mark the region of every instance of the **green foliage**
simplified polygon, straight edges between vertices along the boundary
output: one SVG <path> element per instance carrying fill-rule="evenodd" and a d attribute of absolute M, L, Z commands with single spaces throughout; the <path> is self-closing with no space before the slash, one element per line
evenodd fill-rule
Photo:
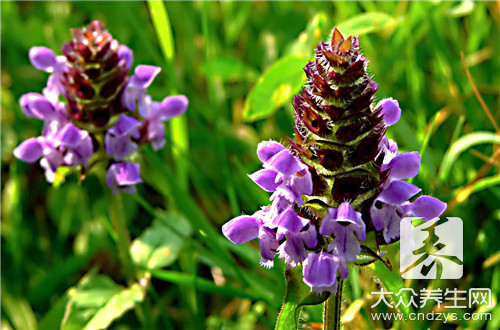
<path fill-rule="evenodd" d="M 270 138 L 283 141 L 293 133 L 290 105 L 304 78 L 302 69 L 311 58 L 317 42 L 327 39 L 336 24 L 343 34 L 360 33 L 360 43 L 379 88 L 376 98 L 395 97 L 403 110 L 401 121 L 389 130 L 390 137 L 397 141 L 401 151 L 422 151 L 422 167 L 414 182 L 425 192 L 450 203 L 446 214 L 464 219 L 464 280 L 401 282 L 397 273 L 399 258 L 396 246 L 383 247 L 394 268 L 392 273 L 378 260 L 370 267 L 354 267 L 345 285 L 343 310 L 350 305 L 346 328 L 407 328 L 424 329 L 437 326 L 429 321 L 404 323 L 374 322 L 369 313 L 384 311 L 384 307 L 370 308 L 375 302 L 371 292 L 379 291 L 374 276 L 391 292 L 407 286 L 418 292 L 421 288 L 489 287 L 498 302 L 500 273 L 498 229 L 500 225 L 500 184 L 498 172 L 498 136 L 477 99 L 460 58 L 462 51 L 476 88 L 499 123 L 498 100 L 499 73 L 498 10 L 496 2 L 374 2 L 275 2 L 90 2 L 54 1 L 23 2 L 1 1 L 1 29 L 2 51 L 1 94 L 2 224 L 1 228 L 2 284 L 1 327 L 6 329 L 107 328 L 133 329 L 274 328 L 286 290 L 283 261 L 277 260 L 270 271 L 259 266 L 260 253 L 256 241 L 236 246 L 223 237 L 220 228 L 230 217 L 254 212 L 269 199 L 246 175 L 262 166 L 255 153 L 257 143 Z M 189 97 L 187 114 L 166 126 L 167 147 L 156 153 L 148 147 L 138 153 L 143 181 L 136 196 L 123 196 L 124 218 L 132 239 L 130 250 L 136 276 L 128 281 L 117 249 L 118 235 L 112 224 L 102 181 L 106 169 L 97 167 L 82 183 L 73 171 L 60 171 L 59 186 L 46 184 L 40 165 L 22 163 L 14 158 L 11 151 L 24 139 L 38 135 L 43 126 L 39 120 L 25 117 L 17 101 L 25 93 L 42 91 L 48 75 L 31 67 L 27 54 L 32 46 L 48 46 L 60 54 L 61 44 L 70 38 L 69 28 L 82 26 L 95 18 L 103 21 L 114 37 L 134 50 L 134 64 L 159 65 L 163 69 L 149 90 L 155 100 L 179 93 Z M 308 289 L 301 283 L 299 271 L 294 301 L 289 289 L 287 310 L 306 325 L 321 322 L 321 308 L 305 305 L 299 315 L 296 311 Z M 500 317 L 499 305 L 492 307 L 492 322 L 458 320 L 452 326 L 498 329 Z"/>

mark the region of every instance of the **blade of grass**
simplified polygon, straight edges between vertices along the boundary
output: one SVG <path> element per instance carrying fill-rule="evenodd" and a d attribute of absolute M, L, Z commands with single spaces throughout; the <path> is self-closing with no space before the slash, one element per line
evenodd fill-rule
<path fill-rule="evenodd" d="M 467 77 L 470 83 L 475 95 L 484 111 L 488 117 L 488 118 L 497 132 L 500 131 L 500 128 L 496 122 L 490 111 L 486 105 L 473 80 L 470 71 L 466 62 L 465 57 L 463 52 L 460 53 L 462 63 L 466 72 Z"/>
<path fill-rule="evenodd" d="M 455 141 L 450 147 L 446 153 L 441 164 L 440 169 L 440 173 L 439 177 L 443 182 L 447 177 L 451 168 L 462 152 L 476 145 L 480 144 L 489 143 L 500 144 L 500 136 L 496 136 L 495 133 L 483 131 L 466 134 Z"/>
<path fill-rule="evenodd" d="M 221 168 L 224 178 L 228 200 L 229 200 L 231 210 L 234 216 L 239 215 L 240 210 L 233 182 L 232 181 L 226 157 L 226 150 L 222 136 L 221 124 L 223 119 L 221 109 L 223 101 L 218 97 L 221 93 L 216 90 L 215 78 L 212 76 L 207 76 L 207 86 L 210 105 L 213 110 L 214 117 L 211 118 L 215 127 L 216 145 L 216 151 L 221 164 Z M 215 47 L 213 47 L 212 42 L 209 23 L 209 8 L 210 2 L 203 1 L 202 4 L 202 33 L 204 38 L 205 54 L 205 61 L 209 61 L 213 58 L 215 58 Z"/>
<path fill-rule="evenodd" d="M 149 0 L 148 5 L 155 30 L 159 40 L 166 64 L 166 73 L 168 77 L 168 83 L 167 83 L 169 94 L 176 94 L 175 84 L 177 79 L 175 75 L 174 62 L 175 49 L 171 26 L 167 11 L 163 1 L 155 1 Z M 180 116 L 170 120 L 170 124 L 172 145 L 172 154 L 175 161 L 177 177 L 179 184 L 182 188 L 187 188 L 188 184 L 188 167 L 185 158 L 180 155 L 188 153 L 189 149 L 189 135 L 187 127 L 187 116 Z"/>
<path fill-rule="evenodd" d="M 145 268 L 146 271 L 150 272 L 151 276 L 177 285 L 194 286 L 201 291 L 206 292 L 219 294 L 228 297 L 237 297 L 248 298 L 254 300 L 267 300 L 266 297 L 257 296 L 242 289 L 230 285 L 218 286 L 214 283 L 206 279 L 189 274 L 182 273 L 177 271 L 172 271 L 149 269 Z"/>
<path fill-rule="evenodd" d="M 437 120 L 439 116 L 439 112 L 438 112 L 431 121 L 423 141 L 419 153 L 421 157 L 424 157 L 424 154 L 427 147 L 429 143 L 430 139 L 431 136 L 434 131 L 434 128 L 436 124 Z M 409 183 L 413 183 L 414 177 L 408 180 Z"/>

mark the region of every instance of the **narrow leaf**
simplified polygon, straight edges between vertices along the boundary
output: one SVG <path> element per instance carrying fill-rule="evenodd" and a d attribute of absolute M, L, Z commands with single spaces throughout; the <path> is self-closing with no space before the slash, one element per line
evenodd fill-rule
<path fill-rule="evenodd" d="M 250 92 L 249 96 L 246 100 L 245 109 L 243 114 L 246 121 L 252 122 L 269 116 L 286 103 L 291 102 L 292 96 L 298 92 L 304 79 L 304 73 L 302 69 L 307 63 L 306 59 L 294 56 L 287 56 L 274 63 L 259 79 L 257 83 Z"/>

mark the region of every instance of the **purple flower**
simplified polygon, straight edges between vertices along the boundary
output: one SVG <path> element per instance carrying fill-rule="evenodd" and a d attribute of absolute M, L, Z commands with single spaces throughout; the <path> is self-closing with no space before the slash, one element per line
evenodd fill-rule
<path fill-rule="evenodd" d="M 137 144 L 131 140 L 134 139 L 138 139 L 140 135 L 138 130 L 140 124 L 138 120 L 132 117 L 122 115 L 115 125 L 108 130 L 105 136 L 105 140 L 106 150 L 108 154 L 113 155 L 115 160 L 121 160 L 129 156 L 137 149 Z"/>
<path fill-rule="evenodd" d="M 366 233 L 365 224 L 361 218 L 361 213 L 356 211 L 349 202 L 343 202 L 338 209 L 330 208 L 328 213 L 323 220 L 319 231 L 321 235 L 329 236 L 333 234 L 335 237 L 328 247 L 328 251 L 335 250 L 337 255 L 349 261 L 355 260 L 361 249 L 358 240 L 364 241 L 366 237 Z"/>
<path fill-rule="evenodd" d="M 139 164 L 130 162 L 122 162 L 113 164 L 109 167 L 106 178 L 106 182 L 108 186 L 113 189 L 113 193 L 117 193 L 121 191 L 129 193 L 136 193 L 136 189 L 135 184 L 143 182 L 140 177 Z"/>
<path fill-rule="evenodd" d="M 317 246 L 317 232 L 316 227 L 310 224 L 310 220 L 300 216 L 294 211 L 294 207 L 303 205 L 302 195 L 312 193 L 312 182 L 308 167 L 283 146 L 275 141 L 268 141 L 258 144 L 257 153 L 264 164 L 264 168 L 248 176 L 263 189 L 273 193 L 270 199 L 272 203 L 256 212 L 251 216 L 244 215 L 233 219 L 224 225 L 222 229 L 224 235 L 235 244 L 241 244 L 258 237 L 262 256 L 261 263 L 266 267 L 272 267 L 274 256 L 278 253 L 280 258 L 284 258 L 286 263 L 296 264 L 302 262 L 307 256 L 307 248 L 311 249 Z"/>
<path fill-rule="evenodd" d="M 311 290 L 319 294 L 326 291 L 336 294 L 337 288 L 337 271 L 343 279 L 348 276 L 348 269 L 345 261 L 337 256 L 327 252 L 322 252 L 320 253 L 309 253 L 304 263 L 303 272 L 304 282 L 311 287 Z"/>
<path fill-rule="evenodd" d="M 38 138 L 29 138 L 21 143 L 19 146 L 14 149 L 13 153 L 15 157 L 29 163 L 33 163 L 42 157 L 44 149 L 43 143 L 40 142 Z"/>
<path fill-rule="evenodd" d="M 164 121 L 170 120 L 170 119 L 181 115 L 186 111 L 188 104 L 188 99 L 183 95 L 178 95 L 176 96 L 166 97 L 161 103 L 152 101 L 150 96 L 145 97 L 139 104 L 139 110 L 144 117 L 142 124 L 143 129 L 140 130 L 144 132 L 141 140 L 148 143 L 152 143 L 154 149 L 157 150 L 163 147 L 165 143 L 165 128 Z"/>
<path fill-rule="evenodd" d="M 135 110 L 137 103 L 141 104 L 146 96 L 147 89 L 152 82 L 156 76 L 161 70 L 161 68 L 153 66 L 147 65 L 138 65 L 135 70 L 133 75 L 130 79 L 122 95 L 122 103 L 124 107 L 131 111 Z M 144 116 L 144 114 L 139 109 L 140 113 Z"/>
<path fill-rule="evenodd" d="M 58 166 L 79 166 L 81 178 L 88 173 L 87 160 L 93 154 L 92 164 L 102 161 L 110 163 L 120 162 L 109 167 L 107 182 L 115 190 L 134 191 L 133 184 L 140 182 L 138 165 L 123 161 L 143 144 L 152 143 L 155 150 L 161 148 L 165 143 L 165 129 L 164 122 L 185 112 L 188 102 L 185 96 L 174 96 L 165 98 L 161 103 L 152 101 L 151 96 L 147 95 L 147 89 L 160 71 L 159 67 L 147 65 L 138 65 L 131 77 L 128 76 L 133 63 L 133 53 L 127 46 L 119 44 L 99 21 L 94 21 L 80 29 L 71 29 L 72 39 L 61 46 L 63 55 L 58 56 L 51 50 L 45 47 L 32 47 L 29 53 L 29 58 L 35 68 L 51 73 L 42 94 L 30 93 L 22 96 L 20 100 L 21 109 L 27 117 L 34 117 L 44 121 L 42 136 L 24 141 L 14 151 L 15 157 L 28 162 L 34 162 L 41 158 L 40 164 L 45 170 L 47 180 L 52 183 Z M 113 162 L 106 154 L 113 156 Z"/>
<path fill-rule="evenodd" d="M 304 204 L 302 197 L 303 194 L 307 195 L 312 193 L 313 184 L 312 179 L 307 166 L 296 157 L 287 149 L 279 143 L 272 141 L 266 141 L 259 144 L 257 149 L 257 153 L 259 157 L 264 164 L 264 169 L 258 171 L 248 176 L 257 184 L 266 191 L 275 193 L 271 197 L 271 201 L 278 200 L 287 200 L 290 206 L 296 204 L 300 206 Z"/>
<path fill-rule="evenodd" d="M 14 151 L 14 155 L 21 160 L 28 162 L 34 162 L 39 159 L 42 158 L 40 163 L 42 167 L 46 169 L 46 177 L 48 182 L 53 182 L 57 168 L 60 166 L 67 166 L 86 165 L 88 158 L 93 154 L 93 144 L 88 132 L 77 128 L 73 124 L 68 123 L 61 127 L 60 123 L 55 121 L 46 124 L 44 131 L 44 135 L 38 138 L 30 138 L 19 145 Z"/>
<path fill-rule="evenodd" d="M 430 196 L 421 196 L 413 203 L 407 202 L 411 197 L 418 193 L 421 189 L 412 184 L 403 181 L 393 180 L 388 185 L 377 197 L 374 201 L 370 209 L 370 213 L 372 221 L 376 230 L 381 230 L 386 244 L 399 237 L 400 223 L 401 219 L 411 215 L 424 218 L 425 221 L 441 215 L 446 208 L 446 204 L 435 198 Z M 395 173 L 397 173 L 396 178 L 405 178 L 414 173 L 415 164 L 417 157 L 419 164 L 420 156 L 416 153 L 401 153 L 392 160 L 397 164 Z M 390 178 L 394 168 L 390 168 Z M 401 169 L 406 167 L 407 171 Z M 401 155 L 402 157 L 398 160 Z"/>
<path fill-rule="evenodd" d="M 308 80 L 293 101 L 295 118 L 294 139 L 290 139 L 290 150 L 273 140 L 259 143 L 257 153 L 264 167 L 249 176 L 261 189 L 272 193 L 269 204 L 253 215 L 235 218 L 222 228 L 224 233 L 231 241 L 239 243 L 259 237 L 263 265 L 270 267 L 276 254 L 292 267 L 302 262 L 304 280 L 317 294 L 326 291 L 336 293 L 337 277 L 348 277 L 347 261 L 354 261 L 361 252 L 360 242 L 367 239 L 366 229 L 380 231 L 386 242 L 394 241 L 399 234 L 400 219 L 411 214 L 427 219 L 439 216 L 447 205 L 430 196 L 421 196 L 411 203 L 410 199 L 419 192 L 419 188 L 402 180 L 415 177 L 419 172 L 421 157 L 417 152 L 399 153 L 397 144 L 385 136 L 388 128 L 399 121 L 402 113 L 398 101 L 389 98 L 373 104 L 378 85 L 367 72 L 367 60 L 360 51 L 358 36 L 345 38 L 334 28 L 330 42 L 320 42 L 315 51 L 315 58 L 306 64 L 304 70 Z M 375 235 L 367 246 L 379 244 L 379 236 Z"/>

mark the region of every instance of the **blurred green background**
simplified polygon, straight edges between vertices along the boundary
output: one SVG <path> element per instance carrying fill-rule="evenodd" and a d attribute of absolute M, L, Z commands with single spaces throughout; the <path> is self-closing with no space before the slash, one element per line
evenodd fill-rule
<path fill-rule="evenodd" d="M 344 34 L 359 34 L 361 48 L 369 62 L 369 69 L 380 86 L 376 98 L 395 97 L 403 110 L 401 121 L 390 129 L 388 135 L 398 142 L 401 151 L 421 151 L 423 160 L 421 170 L 414 182 L 427 193 L 449 203 L 446 215 L 464 219 L 464 277 L 460 280 L 412 281 L 404 284 L 417 290 L 424 288 L 492 288 L 495 305 L 488 309 L 494 319 L 487 324 L 483 321 L 449 321 L 447 327 L 499 329 L 500 307 L 495 304 L 500 293 L 500 190 L 498 134 L 499 110 L 499 31 L 500 7 L 498 2 L 369 2 L 165 2 L 173 37 L 170 44 L 161 5 L 142 2 L 1 2 L 1 155 L 2 159 L 1 288 L 1 329 L 65 328 L 175 329 L 260 329 L 273 328 L 285 291 L 282 261 L 269 271 L 260 267 L 257 241 L 235 247 L 220 234 L 221 224 L 243 212 L 251 214 L 268 201 L 268 196 L 246 177 L 261 166 L 255 152 L 258 142 L 271 138 L 283 141 L 293 133 L 291 100 L 305 78 L 302 70 L 318 42 L 327 38 L 334 25 Z M 167 146 L 157 154 L 145 147 L 139 156 L 144 184 L 138 185 L 138 194 L 122 196 L 132 242 L 131 253 L 144 278 L 139 284 L 126 284 L 117 254 L 116 235 L 109 221 L 105 190 L 98 176 L 90 175 L 80 185 L 75 174 L 67 176 L 64 183 L 54 188 L 46 182 L 39 164 L 26 164 L 13 158 L 12 149 L 26 138 L 39 135 L 43 122 L 24 116 L 17 101 L 26 92 L 41 92 L 49 75 L 31 67 L 27 53 L 32 46 L 47 46 L 59 54 L 62 43 L 70 39 L 70 28 L 86 25 L 93 20 L 101 20 L 116 39 L 134 50 L 134 64 L 152 64 L 164 68 L 149 90 L 155 100 L 180 92 L 191 100 L 186 115 L 167 126 Z M 384 311 L 383 305 L 371 309 L 380 280 L 372 266 L 353 269 L 345 287 L 344 324 L 347 329 L 404 328 L 440 328 L 443 323 L 427 321 L 409 323 L 372 321 L 369 312 Z M 304 308 L 301 318 L 304 328 L 317 327 L 321 320 L 321 306 Z M 398 244 L 386 248 L 397 270 Z M 483 108 L 472 88 L 471 78 L 484 102 Z M 431 304 L 419 311 L 443 310 Z M 493 121 L 488 120 L 484 107 L 492 113 Z"/>

